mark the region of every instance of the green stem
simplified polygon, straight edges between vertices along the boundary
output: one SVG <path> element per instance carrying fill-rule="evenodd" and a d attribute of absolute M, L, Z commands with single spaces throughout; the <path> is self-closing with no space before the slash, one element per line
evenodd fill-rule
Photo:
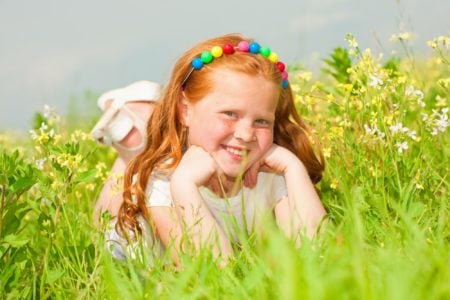
<path fill-rule="evenodd" d="M 0 216 L 0 237 L 4 236 L 3 235 L 3 215 L 5 203 L 5 187 L 3 186 L 1 186 L 1 199 Z"/>

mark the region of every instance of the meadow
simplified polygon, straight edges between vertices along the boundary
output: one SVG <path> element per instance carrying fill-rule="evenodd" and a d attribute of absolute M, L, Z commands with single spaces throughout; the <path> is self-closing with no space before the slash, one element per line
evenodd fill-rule
<path fill-rule="evenodd" d="M 298 109 L 320 140 L 327 165 L 323 180 L 319 184 L 321 198 L 328 212 L 328 223 L 314 240 L 304 239 L 299 250 L 283 236 L 271 222 L 267 222 L 264 236 L 257 239 L 251 234 L 244 236 L 234 258 L 228 265 L 221 268 L 206 249 L 195 256 L 182 256 L 183 267 L 180 271 L 163 259 L 156 259 L 150 268 L 146 259 L 115 261 L 105 249 L 102 229 L 94 226 L 92 219 L 93 206 L 115 156 L 114 151 L 96 144 L 88 134 L 96 119 L 79 115 L 62 117 L 50 106 L 37 113 L 29 134 L 21 135 L 4 132 L 0 133 L 0 299 L 31 298 L 164 299 L 450 299 L 450 246 L 448 165 L 450 152 L 448 126 L 450 71 L 449 36 L 440 36 L 428 42 L 432 54 L 424 59 L 412 56 L 408 32 L 391 36 L 400 49 L 399 54 L 383 55 L 361 47 L 352 35 L 345 36 L 349 47 L 335 49 L 324 61 L 323 70 L 318 74 L 313 74 L 299 65 L 290 65 L 290 79 Z"/>

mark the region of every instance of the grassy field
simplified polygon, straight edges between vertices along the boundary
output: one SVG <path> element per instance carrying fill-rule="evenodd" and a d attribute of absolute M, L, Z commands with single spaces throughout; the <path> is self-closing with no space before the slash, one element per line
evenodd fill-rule
<path fill-rule="evenodd" d="M 392 38 L 403 51 L 401 57 L 394 56 L 384 57 L 367 49 L 360 49 L 351 34 L 347 36 L 348 48 L 338 48 L 326 59 L 322 72 L 314 75 L 299 66 L 290 66 L 291 81 L 298 109 L 320 138 L 327 162 L 325 176 L 320 184 L 321 198 L 329 213 L 329 222 L 322 235 L 313 241 L 304 240 L 301 248 L 297 249 L 268 221 L 265 236 L 258 240 L 251 235 L 243 240 L 234 260 L 221 269 L 206 250 L 193 257 L 183 257 L 184 267 L 181 271 L 157 258 L 151 268 L 143 260 L 114 261 L 105 249 L 102 231 L 95 227 L 91 219 L 93 205 L 115 155 L 113 151 L 96 145 L 87 133 L 95 121 L 81 118 L 62 118 L 49 108 L 36 115 L 34 127 L 26 137 L 5 133 L 0 134 L 0 191 L 1 209 L 0 236 L 0 299 L 33 298 L 93 298 L 132 299 L 137 298 L 216 299 L 450 299 L 450 263 L 449 188 L 448 171 L 449 161 L 448 106 L 450 79 L 448 37 L 439 37 L 429 42 L 434 54 L 426 59 L 416 59 L 410 54 L 407 34 L 399 34 Z"/>

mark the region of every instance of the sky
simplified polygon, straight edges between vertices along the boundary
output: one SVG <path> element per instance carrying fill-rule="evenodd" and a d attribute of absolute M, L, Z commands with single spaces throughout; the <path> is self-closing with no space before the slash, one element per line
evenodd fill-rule
<path fill-rule="evenodd" d="M 372 48 L 373 52 L 389 54 L 397 46 L 388 40 L 391 35 L 406 31 L 414 33 L 415 37 L 412 43 L 416 56 L 425 55 L 430 52 L 426 45 L 427 40 L 450 33 L 450 1 L 446 0 L 278 0 L 249 0 L 208 1 L 204 0 L 131 0 L 127 1 L 109 0 L 42 0 L 36 1 L 14 0 L 0 0 L 0 130 L 29 130 L 34 112 L 42 111 L 45 104 L 55 108 L 62 115 L 66 114 L 74 102 L 93 101 L 101 93 L 144 79 L 166 83 L 175 60 L 188 48 L 205 39 L 226 33 L 239 32 L 260 42 L 278 53 L 280 59 L 288 63 L 300 63 L 312 70 L 319 70 L 323 60 L 336 46 L 345 46 L 344 35 L 350 32 L 355 36 L 361 48 Z M 88 113 L 95 114 L 96 107 L 91 105 Z"/>

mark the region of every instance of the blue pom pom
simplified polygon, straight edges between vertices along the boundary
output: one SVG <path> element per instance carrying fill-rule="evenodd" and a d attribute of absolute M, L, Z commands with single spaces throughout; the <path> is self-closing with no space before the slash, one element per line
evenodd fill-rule
<path fill-rule="evenodd" d="M 201 59 L 202 58 L 195 58 L 192 62 L 192 67 L 196 70 L 198 70 L 202 68 L 204 64 L 203 63 Z"/>
<path fill-rule="evenodd" d="M 249 46 L 249 52 L 254 53 L 252 54 L 256 54 L 259 53 L 260 47 L 260 45 L 258 43 L 254 42 L 252 42 Z"/>
<path fill-rule="evenodd" d="M 282 82 L 282 86 L 283 88 L 287 88 L 288 86 L 288 81 L 287 80 L 283 80 Z"/>

